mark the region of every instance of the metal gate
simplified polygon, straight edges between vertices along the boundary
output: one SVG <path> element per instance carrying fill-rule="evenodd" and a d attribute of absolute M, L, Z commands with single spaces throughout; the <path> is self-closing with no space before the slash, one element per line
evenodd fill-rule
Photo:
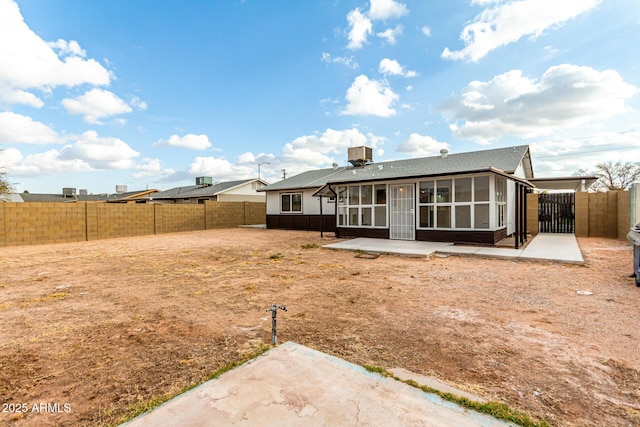
<path fill-rule="evenodd" d="M 415 227 L 414 208 L 415 204 L 414 195 L 414 185 L 411 184 L 403 185 L 390 185 L 390 239 L 411 240 L 415 240 Z"/>
<path fill-rule="evenodd" d="M 550 233 L 575 233 L 575 193 L 553 193 L 551 194 L 538 194 L 539 222 L 539 232 Z"/>

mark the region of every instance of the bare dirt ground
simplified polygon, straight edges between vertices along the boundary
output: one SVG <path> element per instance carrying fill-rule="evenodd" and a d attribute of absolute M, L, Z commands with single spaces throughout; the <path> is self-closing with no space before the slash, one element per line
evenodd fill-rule
<path fill-rule="evenodd" d="M 293 341 L 361 365 L 366 364 L 387 368 L 402 367 L 417 373 L 429 374 L 490 399 L 504 402 L 557 426 L 640 426 L 640 290 L 630 278 L 633 251 L 625 241 L 594 238 L 578 238 L 587 266 L 451 256 L 425 259 L 383 255 L 376 259 L 357 258 L 356 253 L 321 249 L 321 245 L 336 242 L 333 237 L 320 238 L 319 233 L 250 229 L 229 229 L 41 246 L 0 248 L 0 424 L 22 426 L 63 425 L 114 425 L 121 421 L 130 408 L 154 397 L 175 393 L 231 361 L 240 359 L 271 339 L 269 306 L 273 303 L 286 304 L 290 311 L 278 313 L 278 342 Z M 591 296 L 576 293 L 582 290 L 593 292 Z"/>

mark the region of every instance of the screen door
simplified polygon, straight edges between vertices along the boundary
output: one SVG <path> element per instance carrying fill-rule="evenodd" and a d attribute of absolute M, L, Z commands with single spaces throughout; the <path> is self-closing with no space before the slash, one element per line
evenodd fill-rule
<path fill-rule="evenodd" d="M 407 240 L 415 240 L 415 222 L 414 211 L 415 207 L 414 192 L 414 184 L 398 184 L 390 186 L 390 239 Z"/>

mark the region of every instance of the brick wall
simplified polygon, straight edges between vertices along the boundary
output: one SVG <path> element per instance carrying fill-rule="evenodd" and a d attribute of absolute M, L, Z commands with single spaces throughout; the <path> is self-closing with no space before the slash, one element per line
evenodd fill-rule
<path fill-rule="evenodd" d="M 266 207 L 264 202 L 217 202 L 209 201 L 204 204 L 178 204 L 174 205 L 154 204 L 78 202 L 74 203 L 24 203 L 4 202 L 0 203 L 0 246 L 12 246 L 71 242 L 174 232 L 236 227 L 240 225 L 261 224 L 266 223 Z"/>

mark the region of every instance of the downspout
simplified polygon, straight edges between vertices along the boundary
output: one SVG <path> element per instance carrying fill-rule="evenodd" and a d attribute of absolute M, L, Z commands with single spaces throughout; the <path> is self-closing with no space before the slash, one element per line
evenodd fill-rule
<path fill-rule="evenodd" d="M 323 212 L 323 206 L 322 208 L 323 202 L 323 197 L 324 196 L 320 195 L 320 219 L 321 225 L 320 223 L 321 238 L 323 238 L 324 225 Z"/>

